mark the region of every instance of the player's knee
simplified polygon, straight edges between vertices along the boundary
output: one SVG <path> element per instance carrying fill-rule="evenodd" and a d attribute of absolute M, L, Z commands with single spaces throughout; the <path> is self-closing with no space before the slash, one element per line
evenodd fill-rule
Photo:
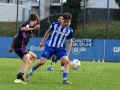
<path fill-rule="evenodd" d="M 34 57 L 34 60 L 37 59 L 37 55 L 34 55 L 33 59 Z"/>
<path fill-rule="evenodd" d="M 65 60 L 64 61 L 64 65 L 69 65 L 69 60 L 67 59 Z"/>
<path fill-rule="evenodd" d="M 67 60 L 67 65 L 69 65 L 69 60 Z"/>

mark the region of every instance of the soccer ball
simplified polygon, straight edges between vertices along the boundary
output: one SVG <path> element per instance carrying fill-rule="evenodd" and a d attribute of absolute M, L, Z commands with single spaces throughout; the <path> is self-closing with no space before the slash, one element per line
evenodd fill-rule
<path fill-rule="evenodd" d="M 81 65 L 79 60 L 78 59 L 74 59 L 70 61 L 70 66 L 71 68 L 76 70 L 76 69 L 80 68 L 80 64 Z"/>

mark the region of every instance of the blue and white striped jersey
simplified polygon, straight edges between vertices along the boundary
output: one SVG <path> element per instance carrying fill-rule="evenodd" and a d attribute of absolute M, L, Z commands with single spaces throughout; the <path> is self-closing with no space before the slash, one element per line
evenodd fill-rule
<path fill-rule="evenodd" d="M 49 30 L 53 31 L 52 32 L 51 35 L 47 40 L 47 46 L 55 47 L 60 48 L 58 47 L 63 47 L 63 43 L 64 43 L 66 39 L 72 39 L 73 37 L 73 31 L 71 27 L 69 26 L 65 28 L 63 28 L 61 27 L 61 23 L 59 22 L 55 22 L 50 26 Z"/>

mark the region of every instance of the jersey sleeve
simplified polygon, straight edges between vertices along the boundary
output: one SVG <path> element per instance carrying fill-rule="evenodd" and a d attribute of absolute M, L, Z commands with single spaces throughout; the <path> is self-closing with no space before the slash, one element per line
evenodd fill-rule
<path fill-rule="evenodd" d="M 54 23 L 52 23 L 49 28 L 49 30 L 53 31 L 54 29 Z"/>
<path fill-rule="evenodd" d="M 24 22 L 21 26 L 21 27 L 25 27 L 30 28 L 31 26 L 30 22 L 28 21 Z"/>
<path fill-rule="evenodd" d="M 73 32 L 73 31 L 72 29 L 69 35 L 68 35 L 66 39 L 72 39 L 74 37 Z"/>

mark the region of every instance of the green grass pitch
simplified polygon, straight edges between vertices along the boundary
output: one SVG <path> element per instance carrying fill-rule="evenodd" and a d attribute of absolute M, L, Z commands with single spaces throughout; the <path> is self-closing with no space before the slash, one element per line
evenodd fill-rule
<path fill-rule="evenodd" d="M 20 59 L 14 58 L 0 58 L 0 90 L 120 90 L 120 63 L 104 62 L 87 62 L 81 61 L 81 67 L 77 70 L 72 70 L 70 67 L 69 72 L 69 81 L 73 83 L 72 85 L 66 85 L 61 83 L 62 81 L 62 73 L 59 71 L 60 67 L 60 60 L 54 67 L 54 72 L 47 71 L 46 68 L 49 64 L 50 64 L 51 60 L 49 60 L 41 67 L 34 73 L 30 80 L 30 81 L 27 82 L 27 85 L 15 84 L 13 84 L 14 79 L 15 81 L 16 76 L 19 71 L 20 68 L 23 63 Z M 29 69 L 38 61 L 37 59 L 30 67 Z"/>

